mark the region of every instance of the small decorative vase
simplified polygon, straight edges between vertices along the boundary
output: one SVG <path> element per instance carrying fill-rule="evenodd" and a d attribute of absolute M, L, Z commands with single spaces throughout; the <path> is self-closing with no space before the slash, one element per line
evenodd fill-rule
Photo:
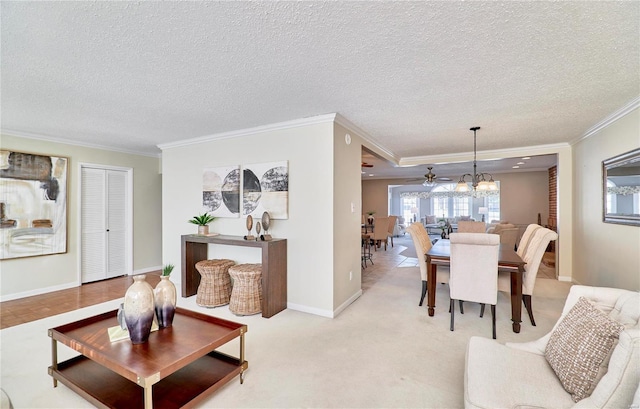
<path fill-rule="evenodd" d="M 209 226 L 207 225 L 199 225 L 198 228 L 198 235 L 205 235 L 209 234 Z"/>
<path fill-rule="evenodd" d="M 447 238 L 446 237 L 446 233 L 445 230 L 442 230 L 441 237 L 443 239 Z"/>
<path fill-rule="evenodd" d="M 367 219 L 369 225 L 373 225 L 374 221 L 374 216 L 370 215 L 369 215 Z"/>
<path fill-rule="evenodd" d="M 123 330 L 127 330 L 127 327 L 124 316 L 124 303 L 121 303 L 118 309 L 117 314 L 117 319 L 120 326 Z"/>
<path fill-rule="evenodd" d="M 133 276 L 134 282 L 127 290 L 125 294 L 124 307 L 124 315 L 130 338 L 133 344 L 147 343 L 154 317 L 154 301 L 153 288 L 145 280 L 145 274 Z"/>
<path fill-rule="evenodd" d="M 176 286 L 169 280 L 170 276 L 161 276 L 161 281 L 156 286 L 154 290 L 155 313 L 158 321 L 158 326 L 161 328 L 171 327 L 175 312 L 177 299 Z"/>

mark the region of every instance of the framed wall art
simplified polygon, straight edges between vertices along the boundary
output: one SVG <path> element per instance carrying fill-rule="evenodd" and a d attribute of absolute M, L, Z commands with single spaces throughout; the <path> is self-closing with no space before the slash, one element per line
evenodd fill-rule
<path fill-rule="evenodd" d="M 288 181 L 289 174 L 288 165 L 288 161 L 282 161 L 245 165 L 243 168 L 243 193 L 242 197 L 243 211 L 243 216 L 251 215 L 260 218 L 265 211 L 267 211 L 271 219 L 288 219 L 288 192 L 289 194 Z"/>
<path fill-rule="evenodd" d="M 65 253 L 67 249 L 67 194 L 68 158 L 26 153 L 0 149 L 0 259 L 4 259 Z"/>
<path fill-rule="evenodd" d="M 206 168 L 203 172 L 203 193 L 202 200 L 203 211 L 208 212 L 215 217 L 239 218 L 240 214 L 240 166 Z"/>

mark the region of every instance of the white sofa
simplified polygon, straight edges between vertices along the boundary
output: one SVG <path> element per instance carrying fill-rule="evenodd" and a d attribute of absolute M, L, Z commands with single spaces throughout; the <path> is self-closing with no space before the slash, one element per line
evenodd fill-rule
<path fill-rule="evenodd" d="M 640 329 L 638 321 L 640 314 L 640 293 L 618 289 L 575 285 L 571 288 L 561 316 L 551 332 L 538 340 L 530 342 L 500 344 L 494 340 L 472 336 L 467 347 L 464 383 L 464 394 L 465 408 L 621 408 L 640 407 Z M 582 295 L 613 320 L 625 325 L 618 341 L 614 345 L 606 372 L 596 385 L 591 395 L 576 403 L 565 389 L 545 357 L 545 349 L 552 333 Z"/>

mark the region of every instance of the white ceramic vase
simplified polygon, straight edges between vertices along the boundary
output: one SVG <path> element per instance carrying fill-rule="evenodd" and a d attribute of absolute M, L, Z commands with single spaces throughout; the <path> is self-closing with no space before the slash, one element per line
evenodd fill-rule
<path fill-rule="evenodd" d="M 155 286 L 154 293 L 155 312 L 157 319 L 159 328 L 170 327 L 172 324 L 175 313 L 177 300 L 177 294 L 175 285 L 169 280 L 170 276 L 161 276 L 161 281 Z"/>
<path fill-rule="evenodd" d="M 124 307 L 124 317 L 129 333 L 130 338 L 133 344 L 139 344 L 147 342 L 150 334 L 155 312 L 154 311 L 154 299 L 153 288 L 145 281 L 146 277 L 143 273 L 142 275 L 133 276 L 134 282 L 127 290 L 125 294 Z"/>

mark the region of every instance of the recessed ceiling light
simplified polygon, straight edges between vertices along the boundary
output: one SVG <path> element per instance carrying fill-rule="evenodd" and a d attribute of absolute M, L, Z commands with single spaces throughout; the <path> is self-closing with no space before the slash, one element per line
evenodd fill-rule
<path fill-rule="evenodd" d="M 517 165 L 523 165 L 526 163 L 524 162 L 518 162 Z"/>
<path fill-rule="evenodd" d="M 512 168 L 516 169 L 520 168 L 520 166 L 513 166 Z"/>
<path fill-rule="evenodd" d="M 374 176 L 374 174 L 369 174 L 369 176 Z"/>
<path fill-rule="evenodd" d="M 529 157 L 522 157 L 523 160 L 527 160 L 531 158 Z"/>

